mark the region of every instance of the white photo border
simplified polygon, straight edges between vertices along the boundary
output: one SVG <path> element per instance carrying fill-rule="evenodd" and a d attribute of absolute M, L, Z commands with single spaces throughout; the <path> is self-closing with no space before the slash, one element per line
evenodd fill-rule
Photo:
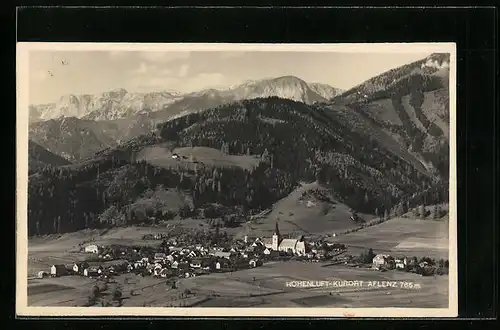
<path fill-rule="evenodd" d="M 353 43 L 331 44 L 272 44 L 174 43 L 161 44 L 155 43 L 50 43 L 20 42 L 17 46 L 16 81 L 17 99 L 16 124 L 16 269 L 16 316 L 45 316 L 50 317 L 71 316 L 75 317 L 94 316 L 136 317 L 143 316 L 156 317 L 160 316 L 181 317 L 325 317 L 404 317 L 458 317 L 457 199 L 456 132 L 456 43 Z M 28 241 L 27 222 L 28 156 L 29 56 L 30 51 L 232 51 L 299 52 L 412 53 L 421 52 L 450 54 L 449 96 L 450 120 L 449 237 L 449 308 L 302 308 L 298 307 L 286 308 L 209 308 L 189 307 L 185 308 L 155 307 L 40 307 L 28 306 L 27 281 Z"/>

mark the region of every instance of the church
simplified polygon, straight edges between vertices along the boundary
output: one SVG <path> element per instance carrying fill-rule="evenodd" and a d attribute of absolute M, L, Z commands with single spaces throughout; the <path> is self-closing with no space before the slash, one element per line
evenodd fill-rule
<path fill-rule="evenodd" d="M 305 242 L 303 235 L 300 239 L 286 239 L 282 237 L 279 231 L 278 222 L 276 222 L 276 227 L 275 231 L 270 239 L 269 238 L 262 240 L 266 248 L 276 251 L 285 252 L 291 252 L 297 255 L 305 255 L 306 251 Z"/>

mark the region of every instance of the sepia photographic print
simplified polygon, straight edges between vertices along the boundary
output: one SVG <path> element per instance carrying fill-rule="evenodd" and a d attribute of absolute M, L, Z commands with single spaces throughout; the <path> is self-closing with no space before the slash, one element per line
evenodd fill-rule
<path fill-rule="evenodd" d="M 455 43 L 346 44 L 115 44 L 97 43 L 17 43 L 17 132 L 16 313 L 24 316 L 258 316 L 377 317 L 448 317 L 457 315 L 455 91 Z"/>

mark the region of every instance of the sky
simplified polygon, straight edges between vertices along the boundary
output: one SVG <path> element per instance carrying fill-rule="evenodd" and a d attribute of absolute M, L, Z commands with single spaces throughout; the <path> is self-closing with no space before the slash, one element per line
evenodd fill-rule
<path fill-rule="evenodd" d="M 119 88 L 123 88 L 130 92 L 146 92 L 172 90 L 183 92 L 191 92 L 209 88 L 223 88 L 242 83 L 248 80 L 255 80 L 290 75 L 296 76 L 309 83 L 325 83 L 337 88 L 348 89 L 376 75 L 388 70 L 426 57 L 430 53 L 364 53 L 269 51 L 249 51 L 243 52 L 229 51 L 43 51 L 30 51 L 29 56 L 29 92 L 30 104 L 39 104 L 55 102 L 63 95 L 72 94 L 96 94 Z"/>

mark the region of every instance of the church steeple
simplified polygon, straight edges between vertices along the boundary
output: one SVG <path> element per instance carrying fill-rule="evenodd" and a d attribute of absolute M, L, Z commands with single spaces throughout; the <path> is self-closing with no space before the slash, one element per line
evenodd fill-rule
<path fill-rule="evenodd" d="M 278 223 L 278 219 L 277 218 L 276 224 L 275 231 L 272 237 L 272 249 L 276 251 L 280 250 L 279 249 L 279 245 L 281 241 L 281 239 L 279 231 Z"/>

